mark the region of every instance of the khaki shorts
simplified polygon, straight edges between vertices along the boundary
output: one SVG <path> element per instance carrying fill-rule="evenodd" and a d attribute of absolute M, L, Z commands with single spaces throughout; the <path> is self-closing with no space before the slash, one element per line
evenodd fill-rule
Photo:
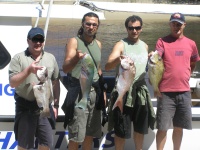
<path fill-rule="evenodd" d="M 97 110 L 95 109 L 95 105 L 96 95 L 94 91 L 93 90 L 90 94 L 90 98 L 87 105 L 87 109 L 85 110 L 84 110 L 80 108 L 75 108 L 74 111 L 74 116 L 72 121 L 68 124 L 69 140 L 71 140 L 75 142 L 83 142 L 85 137 L 86 136 L 90 136 L 98 138 L 100 138 L 102 133 L 101 132 L 101 110 Z"/>

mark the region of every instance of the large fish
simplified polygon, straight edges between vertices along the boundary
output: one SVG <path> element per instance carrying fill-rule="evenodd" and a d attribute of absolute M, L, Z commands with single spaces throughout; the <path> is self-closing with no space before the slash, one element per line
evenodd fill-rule
<path fill-rule="evenodd" d="M 118 106 L 122 113 L 123 111 L 123 107 L 124 103 L 123 101 L 123 97 L 130 88 L 133 83 L 133 81 L 135 77 L 136 69 L 134 63 L 134 62 L 130 57 L 126 56 L 122 56 L 121 59 L 121 63 L 119 67 L 119 71 L 117 79 L 116 89 L 118 93 L 118 96 L 116 101 L 113 106 L 112 110 Z"/>
<path fill-rule="evenodd" d="M 154 92 L 154 96 L 161 96 L 159 89 L 159 85 L 163 75 L 164 69 L 163 59 L 161 57 L 158 52 L 159 51 L 155 51 L 149 59 L 148 64 L 148 72 L 150 84 L 152 85 Z"/>
<path fill-rule="evenodd" d="M 95 66 L 93 60 L 89 54 L 87 54 L 82 58 L 81 63 L 81 69 L 79 81 L 80 81 L 81 88 L 82 94 L 82 98 L 79 102 L 75 107 L 81 108 L 85 110 L 87 108 L 87 104 L 89 95 L 91 88 L 93 80 Z"/>
<path fill-rule="evenodd" d="M 38 105 L 41 110 L 40 112 L 40 116 L 45 117 L 50 117 L 50 111 L 49 106 L 51 102 L 52 102 L 54 98 L 53 97 L 53 89 L 51 79 L 48 78 L 48 72 L 46 67 L 44 65 L 42 69 L 37 71 L 36 75 L 37 77 L 40 82 L 39 84 L 33 86 L 34 96 L 35 94 L 36 100 Z"/>

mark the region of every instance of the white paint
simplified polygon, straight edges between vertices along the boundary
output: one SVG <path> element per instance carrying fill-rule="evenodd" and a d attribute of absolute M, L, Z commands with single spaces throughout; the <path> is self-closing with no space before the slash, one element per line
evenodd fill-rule
<path fill-rule="evenodd" d="M 184 134 L 181 147 L 181 150 L 190 150 L 188 149 L 195 150 L 199 150 L 200 148 L 200 144 L 199 139 L 200 131 L 199 129 L 200 123 L 196 121 L 192 121 L 193 126 L 193 130 L 184 130 Z M 54 150 L 65 150 L 68 144 L 68 136 L 67 132 L 69 131 L 63 129 L 63 123 L 58 122 L 56 126 L 56 130 L 54 130 L 52 134 L 54 138 L 54 144 L 53 144 L 51 149 Z M 15 141 L 13 129 L 14 124 L 12 123 L 8 123 L 2 122 L 0 128 L 1 133 L 0 136 L 0 149 L 2 149 L 3 143 L 5 147 L 6 145 L 6 150 L 7 150 L 12 146 Z M 101 139 L 95 139 L 94 141 L 93 150 L 113 150 L 115 149 L 113 141 L 114 136 L 113 132 L 111 133 L 107 133 L 106 127 L 103 128 L 103 133 L 104 133 Z M 149 129 L 149 134 L 145 135 L 143 149 L 146 150 L 156 150 L 156 144 L 155 140 L 156 132 L 158 130 L 153 130 Z M 171 150 L 173 149 L 172 138 L 172 129 L 168 130 L 167 139 L 164 149 L 165 150 Z M 125 146 L 125 150 L 135 150 L 133 138 L 126 140 Z M 66 132 L 65 136 L 62 138 L 60 133 L 64 134 Z M 8 134 L 11 134 L 11 137 L 8 137 Z M 110 137 L 106 137 L 106 132 L 107 134 Z M 56 144 L 59 148 L 55 148 Z M 97 148 L 97 145 L 99 145 L 99 148 Z M 16 150 L 16 147 L 13 149 Z M 94 148 L 95 145 L 96 148 Z"/>

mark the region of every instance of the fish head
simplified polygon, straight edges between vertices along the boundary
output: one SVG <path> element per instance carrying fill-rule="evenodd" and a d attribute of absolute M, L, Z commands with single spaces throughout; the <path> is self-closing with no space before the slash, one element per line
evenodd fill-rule
<path fill-rule="evenodd" d="M 156 52 L 153 52 L 152 56 L 150 57 L 149 62 L 152 64 L 156 64 L 160 62 L 161 60 L 162 62 L 162 58 L 159 54 L 158 51 L 154 51 Z"/>
<path fill-rule="evenodd" d="M 41 70 L 37 70 L 37 71 L 36 75 L 39 81 L 41 82 L 45 82 L 48 76 L 48 72 L 46 67 L 44 65 Z"/>
<path fill-rule="evenodd" d="M 127 70 L 133 67 L 134 66 L 134 62 L 130 57 L 126 56 L 122 58 L 121 59 L 121 65 L 123 69 Z"/>
<path fill-rule="evenodd" d="M 86 54 L 82 59 L 82 61 L 81 62 L 83 67 L 89 68 L 93 68 L 94 67 L 94 63 L 93 60 L 89 54 Z"/>
<path fill-rule="evenodd" d="M 88 54 L 87 54 L 82 58 L 81 63 L 81 72 L 88 75 L 91 74 L 93 74 L 94 70 L 94 62 L 90 55 Z"/>

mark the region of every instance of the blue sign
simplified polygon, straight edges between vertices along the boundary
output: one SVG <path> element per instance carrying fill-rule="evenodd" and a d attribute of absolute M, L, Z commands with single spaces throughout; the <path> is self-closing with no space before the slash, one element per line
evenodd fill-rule
<path fill-rule="evenodd" d="M 0 96 L 3 96 L 4 94 L 8 96 L 13 96 L 15 92 L 15 89 L 10 87 L 10 85 L 9 84 L 3 85 L 1 82 L 0 85 Z"/>

